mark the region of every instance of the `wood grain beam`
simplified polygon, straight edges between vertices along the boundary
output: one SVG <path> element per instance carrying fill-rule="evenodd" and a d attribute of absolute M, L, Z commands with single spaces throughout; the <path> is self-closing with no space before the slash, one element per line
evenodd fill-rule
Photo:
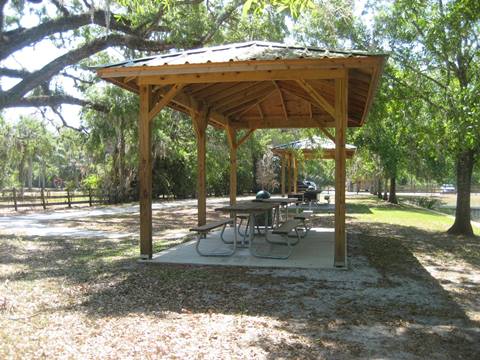
<path fill-rule="evenodd" d="M 140 210 L 140 255 L 142 259 L 152 259 L 152 163 L 151 128 L 150 113 L 152 105 L 152 95 L 151 86 L 144 85 L 139 88 L 140 99 L 139 122 L 138 129 L 139 127 L 139 186 L 140 190 L 139 194 Z"/>
<path fill-rule="evenodd" d="M 328 130 L 323 127 L 320 126 L 320 130 L 331 140 L 334 142 L 335 142 L 335 138 Z"/>
<path fill-rule="evenodd" d="M 237 145 L 237 146 L 241 146 L 244 142 L 248 140 L 249 137 L 253 134 L 256 129 L 254 127 L 253 129 L 249 129 L 245 135 L 244 133 L 244 136 L 238 140 Z"/>
<path fill-rule="evenodd" d="M 206 130 L 208 122 L 208 109 L 202 108 L 199 112 L 193 111 L 191 115 L 195 131 L 197 142 L 197 195 L 198 217 L 198 226 L 206 225 L 206 199 L 207 195 L 206 190 Z"/>
<path fill-rule="evenodd" d="M 227 99 L 232 96 L 238 95 L 240 93 L 251 88 L 259 85 L 259 83 L 253 82 L 244 82 L 240 83 L 236 83 L 230 88 L 226 90 L 221 91 L 220 93 L 208 96 L 205 97 L 205 101 L 209 103 L 212 107 L 219 106 L 222 102 L 222 100 Z"/>
<path fill-rule="evenodd" d="M 258 106 L 267 99 L 275 93 L 275 89 L 273 89 L 268 93 L 267 93 L 263 96 L 253 101 L 246 106 L 242 108 L 226 113 L 227 116 L 238 117 L 240 117 L 247 112 L 253 108 L 253 107 Z M 260 107 L 259 106 L 260 114 L 263 118 L 263 113 Z"/>
<path fill-rule="evenodd" d="M 343 267 L 346 266 L 346 223 L 345 219 L 346 211 L 345 197 L 346 175 L 346 148 L 345 144 L 348 116 L 348 76 L 346 71 L 345 78 L 335 80 L 335 145 L 335 234 L 335 255 L 334 262 L 335 266 Z"/>
<path fill-rule="evenodd" d="M 280 87 L 278 85 L 276 81 L 273 81 L 273 83 L 275 86 L 278 92 L 281 102 L 282 109 L 286 120 L 288 121 L 288 112 L 286 106 L 285 100 L 282 92 Z"/>
<path fill-rule="evenodd" d="M 294 72 L 290 70 L 253 71 L 243 72 L 199 73 L 170 75 L 146 75 L 139 77 L 138 82 L 139 85 L 147 84 L 151 85 L 172 84 L 177 84 L 184 83 L 188 84 L 201 83 L 224 82 L 264 81 L 279 80 L 293 80 L 316 79 L 334 79 L 342 76 L 343 70 L 339 69 L 326 69 L 316 70 L 308 69 L 304 70 L 300 69 Z"/>
<path fill-rule="evenodd" d="M 237 150 L 239 145 L 236 138 L 236 130 L 229 126 L 226 127 L 227 139 L 229 144 L 230 156 L 230 183 L 229 185 L 230 205 L 236 205 L 237 181 Z"/>
<path fill-rule="evenodd" d="M 153 107 L 149 112 L 148 117 L 149 115 L 149 121 L 152 121 L 153 118 L 178 94 L 182 89 L 185 85 L 186 84 L 176 84 L 171 87 L 171 89 L 166 92 L 162 97 Z"/>
<path fill-rule="evenodd" d="M 307 81 L 303 80 L 297 80 L 297 83 L 315 100 L 320 107 L 333 117 L 335 117 L 335 110 L 333 106 L 321 95 L 316 91 L 316 89 L 311 86 Z"/>
<path fill-rule="evenodd" d="M 230 125 L 237 129 L 248 129 L 255 128 L 259 129 L 268 128 L 315 128 L 320 126 L 327 127 L 335 127 L 335 122 L 328 116 L 314 116 L 312 120 L 307 116 L 300 116 L 290 115 L 288 122 L 283 115 L 274 115 L 272 116 L 266 115 L 262 118 L 258 117 L 251 117 L 231 120 Z"/>
<path fill-rule="evenodd" d="M 228 99 L 223 101 L 213 108 L 222 113 L 226 113 L 231 109 L 236 108 L 253 101 L 264 96 L 272 91 L 275 87 L 270 83 L 265 84 L 260 84 L 257 86 L 249 89 L 235 96 L 232 96 Z"/>

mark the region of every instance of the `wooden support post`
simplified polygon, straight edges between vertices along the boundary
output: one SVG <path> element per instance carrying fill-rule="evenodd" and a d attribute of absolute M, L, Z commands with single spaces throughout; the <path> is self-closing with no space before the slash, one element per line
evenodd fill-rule
<path fill-rule="evenodd" d="M 335 149 L 335 254 L 334 265 L 341 267 L 346 266 L 346 240 L 345 217 L 346 208 L 345 201 L 346 171 L 346 153 L 345 142 L 348 113 L 348 70 L 345 70 L 345 78 L 335 79 L 335 124 L 336 122 L 335 141 L 336 144 Z"/>
<path fill-rule="evenodd" d="M 297 159 L 295 155 L 293 157 L 293 179 L 294 193 L 297 193 L 298 191 L 298 176 Z"/>
<path fill-rule="evenodd" d="M 88 190 L 89 201 L 89 205 L 91 208 L 92 204 L 92 191 L 90 187 Z"/>
<path fill-rule="evenodd" d="M 228 125 L 227 130 L 227 137 L 229 145 L 230 153 L 230 205 L 236 205 L 237 181 L 237 151 L 238 145 L 236 137 L 236 131 Z"/>
<path fill-rule="evenodd" d="M 71 191 L 67 190 L 67 200 L 68 208 L 71 208 L 71 199 L 70 192 Z"/>
<path fill-rule="evenodd" d="M 281 189 L 282 197 L 285 197 L 285 185 L 286 179 L 285 177 L 286 159 L 284 154 L 282 154 L 281 159 Z"/>
<path fill-rule="evenodd" d="M 294 172 L 293 165 L 294 167 L 293 160 L 293 154 L 290 154 L 289 157 L 289 180 L 290 178 L 289 185 L 289 193 L 295 192 L 294 191 L 294 184 L 293 180 Z"/>
<path fill-rule="evenodd" d="M 289 194 L 290 192 L 290 157 L 288 153 L 285 158 L 286 169 L 286 178 L 285 182 L 286 188 L 286 193 Z"/>
<path fill-rule="evenodd" d="M 139 196 L 140 204 L 140 257 L 143 259 L 151 259 L 153 251 L 152 242 L 152 157 L 151 134 L 151 128 L 150 113 L 152 105 L 152 94 L 150 85 L 141 85 L 139 89 L 140 100 L 139 123 L 139 178 L 140 192 Z"/>
<path fill-rule="evenodd" d="M 206 225 L 206 129 L 208 122 L 208 111 L 203 110 L 199 112 L 192 112 L 193 122 L 197 140 L 197 164 L 198 168 L 197 173 L 197 184 L 198 218 L 198 226 Z"/>
<path fill-rule="evenodd" d="M 45 211 L 46 208 L 46 204 L 45 199 L 44 188 L 41 188 L 41 196 L 42 206 Z"/>
<path fill-rule="evenodd" d="M 16 188 L 13 188 L 12 193 L 14 205 L 15 211 L 18 211 L 17 199 L 16 192 Z"/>

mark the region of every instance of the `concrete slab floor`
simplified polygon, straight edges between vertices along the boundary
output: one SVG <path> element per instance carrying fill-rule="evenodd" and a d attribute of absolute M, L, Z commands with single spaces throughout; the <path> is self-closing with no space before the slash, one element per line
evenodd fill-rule
<path fill-rule="evenodd" d="M 254 257 L 248 248 L 238 248 L 232 256 L 224 257 L 214 257 L 200 256 L 195 250 L 196 239 L 168 249 L 154 255 L 152 260 L 140 260 L 145 263 L 166 264 L 186 264 L 232 266 L 287 268 L 322 269 L 334 269 L 334 228 L 312 228 L 308 235 L 295 246 L 291 255 L 288 259 L 269 259 Z M 227 251 L 231 245 L 224 244 L 220 238 L 220 230 L 209 234 L 207 239 L 201 241 L 201 250 L 206 251 Z M 286 246 L 268 244 L 263 236 L 256 235 L 252 246 L 263 253 L 270 252 L 277 254 L 284 254 L 288 251 Z M 227 241 L 233 239 L 233 229 L 227 227 L 224 237 Z M 274 240 L 281 240 L 280 236 L 268 234 Z"/>

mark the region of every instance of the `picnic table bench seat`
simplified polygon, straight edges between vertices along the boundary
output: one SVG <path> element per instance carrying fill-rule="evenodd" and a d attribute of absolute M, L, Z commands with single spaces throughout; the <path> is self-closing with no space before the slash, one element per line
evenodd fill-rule
<path fill-rule="evenodd" d="M 208 252 L 200 250 L 200 244 L 201 240 L 206 239 L 206 235 L 211 231 L 222 226 L 222 230 L 220 236 L 224 243 L 230 243 L 225 240 L 223 236 L 225 231 L 226 226 L 233 223 L 233 219 L 229 218 L 210 222 L 200 226 L 196 227 L 190 229 L 190 231 L 197 233 L 197 237 L 196 250 L 199 255 L 204 256 L 231 256 L 235 252 L 236 246 L 236 241 L 234 236 L 233 246 L 230 250 L 218 252 Z"/>
<path fill-rule="evenodd" d="M 282 255 L 275 255 L 271 253 L 264 253 L 262 254 L 255 250 L 251 252 L 255 257 L 278 259 L 285 259 L 289 258 L 293 250 L 292 247 L 298 243 L 300 239 L 298 228 L 302 223 L 302 221 L 297 219 L 288 220 L 278 227 L 272 230 L 272 234 L 280 235 L 285 241 L 277 241 L 266 238 L 267 242 L 271 244 L 286 245 L 288 249 L 287 253 Z M 293 230 L 296 235 L 296 241 L 292 241 L 289 236 L 289 235 Z"/>
<path fill-rule="evenodd" d="M 303 238 L 307 235 L 311 228 L 311 227 L 308 220 L 310 219 L 313 214 L 313 212 L 311 211 L 303 211 L 302 213 L 298 214 L 297 213 L 294 217 L 295 220 L 299 220 L 302 222 L 303 226 L 303 235 L 300 237 Z"/>

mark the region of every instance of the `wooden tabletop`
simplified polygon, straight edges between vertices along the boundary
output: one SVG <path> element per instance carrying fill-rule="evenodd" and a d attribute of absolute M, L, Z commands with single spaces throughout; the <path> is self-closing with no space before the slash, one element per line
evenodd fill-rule
<path fill-rule="evenodd" d="M 253 201 L 255 201 L 268 203 L 287 204 L 296 202 L 300 202 L 298 198 L 269 198 L 267 199 L 258 199 Z"/>
<path fill-rule="evenodd" d="M 238 203 L 234 205 L 230 205 L 214 209 L 217 211 L 226 212 L 239 211 L 252 212 L 259 211 L 257 212 L 263 211 L 267 211 L 272 209 L 275 207 L 275 203 L 262 202 L 258 201 L 243 201 Z"/>

